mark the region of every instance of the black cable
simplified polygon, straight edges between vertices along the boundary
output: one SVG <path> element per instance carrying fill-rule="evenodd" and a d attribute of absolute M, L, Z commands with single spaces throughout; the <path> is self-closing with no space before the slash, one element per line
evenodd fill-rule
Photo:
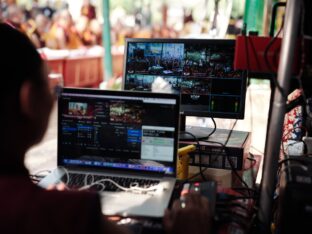
<path fill-rule="evenodd" d="M 251 172 L 252 182 L 253 182 L 252 187 L 255 187 L 255 180 L 256 180 L 254 172 L 254 168 L 257 163 L 257 162 L 258 161 L 253 158 L 247 157 L 248 160 L 252 162 L 253 162 L 253 163 L 250 168 Z M 251 152 L 250 155 L 252 155 Z M 259 171 L 259 168 L 258 169 Z"/>
<path fill-rule="evenodd" d="M 216 123 L 213 117 L 211 117 L 211 119 L 213 123 L 213 130 L 207 135 L 203 137 L 197 138 L 196 138 L 197 140 L 208 139 L 216 130 Z M 187 134 L 192 136 L 194 139 L 194 135 L 191 133 L 185 130 L 180 132 L 186 134 Z M 183 139 L 183 141 L 193 141 L 193 139 Z"/>
<path fill-rule="evenodd" d="M 277 2 L 273 4 L 273 6 L 271 18 L 270 32 L 269 34 L 272 38 L 274 35 L 275 21 L 277 13 L 278 8 L 281 7 L 286 7 L 286 2 Z"/>
<path fill-rule="evenodd" d="M 227 201 L 225 202 L 217 202 L 216 205 L 219 209 L 221 207 L 219 206 L 224 207 L 238 207 L 249 213 L 250 211 L 247 207 L 239 203 L 235 202 L 230 202 L 232 201 L 228 202 Z"/>
<path fill-rule="evenodd" d="M 244 37 L 246 56 L 247 67 L 247 71 L 251 70 L 250 69 L 249 53 L 249 49 L 247 39 L 248 39 L 247 34 L 247 26 L 245 22 L 243 26 L 242 34 Z"/>
<path fill-rule="evenodd" d="M 248 190 L 253 192 L 257 192 L 257 190 L 251 188 L 241 187 L 233 187 L 230 189 L 237 190 Z"/>
<path fill-rule="evenodd" d="M 206 142 L 213 143 L 221 145 L 222 149 L 221 148 L 221 152 L 224 151 L 225 151 L 225 155 L 227 159 L 229 162 L 231 169 L 235 175 L 246 188 L 250 188 L 249 187 L 247 184 L 238 173 L 233 164 L 232 160 L 229 156 L 227 151 L 228 151 L 225 145 L 220 142 L 212 141 L 207 141 L 209 140 L 205 141 Z"/>
<path fill-rule="evenodd" d="M 217 201 L 216 206 L 216 213 L 219 214 L 219 217 L 224 219 L 224 217 L 227 218 L 226 214 L 231 214 L 233 217 L 233 215 L 238 218 L 243 218 L 244 226 L 244 231 L 249 231 L 245 233 L 250 233 L 251 230 L 253 226 L 255 220 L 257 209 L 255 206 L 251 206 L 250 204 L 246 206 L 245 207 L 244 203 L 239 203 L 232 200 L 234 200 L 234 196 L 227 196 L 231 199 L 223 199 L 223 201 Z M 247 196 L 242 196 L 244 197 L 239 197 L 242 198 L 251 198 Z M 236 210 L 237 208 L 242 210 Z M 219 221 L 223 221 L 225 220 L 221 220 Z"/>
<path fill-rule="evenodd" d="M 229 196 L 225 199 L 221 199 L 221 201 L 224 200 L 230 201 L 233 200 L 240 200 L 253 199 L 253 200 L 257 198 L 257 196 Z"/>
<path fill-rule="evenodd" d="M 306 165 L 310 164 L 306 162 L 307 161 L 301 160 L 307 156 L 298 156 L 295 158 L 286 158 L 282 160 L 281 159 L 278 163 L 279 167 L 283 164 L 289 161 L 294 161 L 302 164 L 306 166 Z"/>
<path fill-rule="evenodd" d="M 304 4 L 305 3 L 301 2 L 301 12 L 302 10 L 301 17 L 301 28 L 300 32 L 301 40 L 300 47 L 301 45 L 301 53 L 300 70 L 298 76 L 296 76 L 297 80 L 298 80 L 299 86 L 302 91 L 302 97 L 306 106 L 307 109 L 308 107 L 308 100 L 303 87 L 303 83 L 302 80 L 304 71 L 305 61 L 305 36 L 304 27 L 305 13 L 305 9 Z M 309 111 L 307 110 L 306 110 L 307 112 Z"/>
<path fill-rule="evenodd" d="M 199 140 L 196 136 L 189 132 L 185 131 L 184 133 L 189 135 L 193 137 L 197 144 L 199 160 L 199 173 L 197 173 L 190 177 L 185 180 L 190 180 L 198 176 L 199 175 L 201 175 L 202 179 L 205 181 L 207 180 L 204 174 L 204 173 L 207 169 L 207 167 L 203 169 L 202 166 L 202 157 L 201 146 L 199 142 Z M 214 133 L 215 133 L 217 127 L 214 118 L 211 118 L 212 122 L 213 122 L 213 126 L 214 126 L 212 131 L 208 134 L 206 138 L 208 138 Z"/>
<path fill-rule="evenodd" d="M 268 59 L 268 54 L 269 50 L 276 40 L 281 32 L 283 28 L 284 22 L 283 20 L 282 23 L 282 24 L 279 30 L 276 35 L 272 38 L 266 47 L 264 51 L 264 60 L 268 68 L 271 72 L 274 72 L 273 68 L 272 68 L 270 63 Z M 278 82 L 277 78 L 273 73 L 271 77 L 274 83 L 275 87 L 277 87 L 278 91 L 281 93 L 282 97 L 286 99 L 286 96 L 283 89 Z"/>
<path fill-rule="evenodd" d="M 200 175 L 201 175 L 201 172 L 199 172 L 195 174 L 188 178 L 183 181 L 184 182 L 186 182 L 195 178 Z M 202 171 L 203 174 L 208 168 L 209 167 L 205 167 Z"/>
<path fill-rule="evenodd" d="M 216 128 L 217 128 L 216 123 L 213 117 L 211 117 L 211 119 L 213 123 L 214 127 L 212 131 L 212 133 L 211 131 L 207 137 L 208 139 L 214 132 L 215 134 Z"/>
<path fill-rule="evenodd" d="M 207 180 L 203 172 L 205 171 L 202 168 L 202 157 L 201 146 L 199 142 L 199 141 L 196 136 L 189 132 L 185 131 L 185 134 L 187 134 L 193 137 L 196 142 L 197 146 L 198 153 L 199 157 L 199 173 L 204 181 L 206 181 Z M 189 180 L 189 179 L 190 178 L 186 179 Z"/>
<path fill-rule="evenodd" d="M 247 184 L 238 173 L 231 158 L 230 158 L 227 147 L 226 146 L 230 138 L 234 128 L 237 122 L 237 119 L 236 119 L 230 131 L 224 144 L 220 142 L 206 140 L 205 142 L 218 144 L 221 145 L 222 149 L 221 150 L 221 154 L 224 150 L 225 154 L 225 155 L 230 165 L 231 169 L 240 182 L 247 188 L 249 188 L 249 186 Z"/>
<path fill-rule="evenodd" d="M 226 223 L 235 223 L 239 225 L 243 230 L 246 230 L 248 226 L 248 225 L 246 222 L 246 217 L 238 213 L 234 212 L 230 210 L 229 211 L 225 210 L 219 211 L 217 209 L 217 213 L 220 213 L 215 216 L 217 216 L 215 221 L 218 222 L 225 224 Z"/>

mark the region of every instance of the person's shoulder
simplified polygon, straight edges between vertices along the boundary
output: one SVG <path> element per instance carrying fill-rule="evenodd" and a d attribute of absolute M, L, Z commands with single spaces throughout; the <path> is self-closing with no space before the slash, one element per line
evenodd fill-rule
<path fill-rule="evenodd" d="M 67 233 L 96 233 L 100 228 L 102 216 L 100 199 L 98 194 L 89 192 L 67 191 L 55 191 L 57 190 L 50 191 L 42 190 L 36 196 L 37 201 L 35 207 L 39 210 L 44 210 L 54 221 L 54 225 L 59 227 L 63 227 L 61 234 L 65 230 L 64 234 L 69 230 L 71 230 Z"/>
<path fill-rule="evenodd" d="M 0 189 L 2 192 L 0 204 L 1 208 L 0 213 L 0 217 L 3 222 L 0 225 L 0 233 L 41 233 L 45 229 L 44 233 L 98 233 L 101 227 L 101 223 L 102 217 L 100 199 L 96 193 L 69 191 L 58 191 L 54 190 L 48 191 L 37 186 L 25 178 L 19 177 L 0 178 Z M 18 226 L 14 225 L 19 222 Z"/>

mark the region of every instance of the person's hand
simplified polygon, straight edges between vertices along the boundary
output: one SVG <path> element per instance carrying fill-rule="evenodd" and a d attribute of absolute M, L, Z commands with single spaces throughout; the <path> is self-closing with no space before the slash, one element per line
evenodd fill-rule
<path fill-rule="evenodd" d="M 184 199 L 176 200 L 173 204 L 171 210 L 166 210 L 163 222 L 166 233 L 183 234 L 190 234 L 188 233 L 196 234 L 208 234 L 210 229 L 212 217 L 209 211 L 209 203 L 207 198 L 197 194 L 192 193 L 185 195 Z"/>

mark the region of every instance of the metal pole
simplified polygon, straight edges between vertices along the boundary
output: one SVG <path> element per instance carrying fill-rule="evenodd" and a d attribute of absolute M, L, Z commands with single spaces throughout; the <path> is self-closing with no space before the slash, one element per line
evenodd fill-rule
<path fill-rule="evenodd" d="M 272 209 L 273 197 L 276 184 L 276 180 L 278 165 L 278 161 L 280 154 L 280 149 L 282 134 L 282 130 L 284 119 L 286 104 L 286 98 L 282 96 L 279 90 L 275 87 L 274 99 L 267 137 L 266 144 L 262 178 L 259 208 L 258 215 L 261 233 L 270 233 L 270 228 L 272 217 Z M 284 25 L 284 32 L 280 57 L 277 79 L 283 89 L 285 94 L 287 94 L 289 90 L 289 86 L 292 73 L 293 60 L 297 37 L 300 17 L 300 8 L 303 0 L 287 0 L 286 13 Z"/>
<path fill-rule="evenodd" d="M 104 50 L 105 50 L 103 58 L 104 74 L 104 79 L 107 81 L 113 77 L 112 64 L 111 44 L 110 24 L 109 14 L 110 10 L 109 5 L 109 0 L 103 0 L 103 18 L 104 20 L 102 38 L 102 42 L 104 46 Z"/>

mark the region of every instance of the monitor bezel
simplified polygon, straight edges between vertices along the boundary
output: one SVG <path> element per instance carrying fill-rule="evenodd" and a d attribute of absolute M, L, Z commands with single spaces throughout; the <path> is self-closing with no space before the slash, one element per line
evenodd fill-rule
<path fill-rule="evenodd" d="M 122 85 L 122 89 L 125 90 L 126 73 L 127 65 L 127 56 L 126 56 L 128 49 L 128 43 L 142 43 L 146 42 L 151 43 L 197 43 L 212 44 L 219 45 L 217 44 L 234 46 L 233 54 L 235 51 L 235 46 L 236 40 L 232 39 L 197 39 L 175 38 L 126 38 L 125 40 L 124 53 L 123 68 Z M 241 110 L 238 114 L 228 113 L 204 112 L 199 112 L 195 110 L 192 111 L 186 110 L 185 111 L 183 103 L 180 104 L 180 115 L 190 116 L 203 117 L 223 118 L 230 119 L 244 119 L 245 115 L 245 109 L 247 85 L 247 72 L 242 70 L 242 85 L 241 90 L 243 90 L 240 106 Z M 234 53 L 233 55 L 233 64 L 234 62 Z"/>

